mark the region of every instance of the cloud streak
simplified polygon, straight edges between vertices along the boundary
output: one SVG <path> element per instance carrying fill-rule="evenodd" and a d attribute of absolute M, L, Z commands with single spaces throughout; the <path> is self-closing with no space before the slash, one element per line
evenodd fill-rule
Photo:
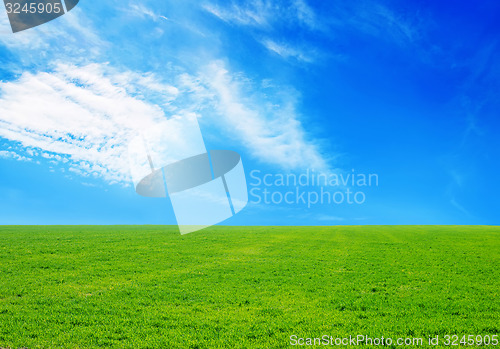
<path fill-rule="evenodd" d="M 261 41 L 262 45 L 272 52 L 280 56 L 285 59 L 293 58 L 300 62 L 309 63 L 313 63 L 314 59 L 310 49 L 308 54 L 303 50 L 293 47 L 289 44 L 284 44 L 276 42 L 270 39 L 266 39 Z"/>
<path fill-rule="evenodd" d="M 234 3 L 228 7 L 219 6 L 214 4 L 206 4 L 202 6 L 203 9 L 225 22 L 233 24 L 257 27 L 269 27 L 273 5 L 269 2 L 265 1 L 254 1 L 244 6 L 240 6 Z"/>
<path fill-rule="evenodd" d="M 276 165 L 288 169 L 295 169 L 314 168 L 320 170 L 326 170 L 330 168 L 328 162 L 321 154 L 320 146 L 306 133 L 296 110 L 296 101 L 293 96 L 285 93 L 282 99 L 277 98 L 271 101 L 267 100 L 261 95 L 248 93 L 251 88 L 245 78 L 238 78 L 238 74 L 231 74 L 221 61 L 211 63 L 197 79 L 191 79 L 189 85 L 208 99 L 219 117 L 215 119 L 228 136 L 238 139 L 246 146 L 254 157 L 266 163 Z"/>

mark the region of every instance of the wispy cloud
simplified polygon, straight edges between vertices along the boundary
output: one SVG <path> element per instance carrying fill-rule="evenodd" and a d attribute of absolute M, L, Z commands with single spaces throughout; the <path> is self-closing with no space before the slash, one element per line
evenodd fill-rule
<path fill-rule="evenodd" d="M 318 30 L 325 30 L 326 28 L 322 20 L 318 16 L 314 10 L 309 6 L 305 0 L 296 0 L 291 2 L 291 10 L 292 18 L 296 18 L 299 24 L 313 31 Z"/>
<path fill-rule="evenodd" d="M 221 6 L 213 4 L 208 4 L 202 5 L 203 9 L 222 20 L 228 23 L 240 25 L 262 27 L 269 27 L 270 23 L 273 6 L 270 2 L 264 1 L 253 1 L 241 6 L 233 3 L 229 6 Z"/>
<path fill-rule="evenodd" d="M 149 7 L 140 2 L 132 2 L 127 6 L 121 8 L 121 11 L 129 16 L 129 17 L 138 18 L 147 22 L 154 23 L 155 27 L 154 29 L 150 29 L 152 36 L 159 37 L 164 35 L 167 31 L 163 25 L 166 23 L 173 25 L 169 28 L 175 28 L 176 35 L 180 36 L 179 29 L 193 33 L 203 37 L 208 36 L 204 29 L 200 29 L 197 23 L 191 20 L 189 15 L 185 13 L 181 16 L 173 14 L 172 16 L 165 13 L 163 9 Z"/>
<path fill-rule="evenodd" d="M 154 11 L 144 5 L 140 3 L 134 3 L 130 4 L 129 12 L 130 12 L 138 16 L 143 18 L 148 17 L 156 20 L 159 16 L 158 15 L 154 13 Z"/>
<path fill-rule="evenodd" d="M 137 17 L 144 18 L 148 18 L 153 20 L 156 21 L 160 19 L 168 21 L 170 21 L 170 19 L 165 16 L 161 14 L 156 13 L 154 10 L 148 7 L 141 3 L 131 3 L 128 8 L 124 8 L 123 11 Z"/>
<path fill-rule="evenodd" d="M 257 0 L 259 1 L 245 2 L 232 1 L 230 5 L 220 5 L 212 3 L 205 3 L 201 8 L 224 21 L 231 24 L 261 28 L 261 29 L 268 30 L 285 25 L 297 25 L 305 28 L 309 30 L 315 30 L 324 29 L 320 19 L 316 14 L 313 8 L 309 6 L 305 0 L 292 0 L 279 3 L 275 1 Z"/>
<path fill-rule="evenodd" d="M 398 14 L 387 7 L 380 4 L 365 4 L 365 7 L 357 9 L 359 17 L 354 17 L 353 20 L 352 25 L 367 33 L 375 36 L 388 38 L 399 44 L 413 43 L 420 35 L 419 30 L 415 23 L 412 22 L 412 18 L 406 18 Z"/>
<path fill-rule="evenodd" d="M 402 46 L 413 44 L 421 38 L 422 32 L 422 22 L 426 16 L 408 13 L 403 14 L 389 7 L 377 2 L 361 1 L 359 2 L 349 2 L 336 4 L 332 8 L 331 13 L 322 20 L 334 36 L 342 37 L 343 32 L 357 33 L 370 36 Z"/>
<path fill-rule="evenodd" d="M 450 200 L 450 204 L 455 208 L 464 214 L 469 217 L 472 217 L 471 213 L 468 210 L 455 200 L 455 198 L 453 198 Z"/>
<path fill-rule="evenodd" d="M 342 217 L 325 214 L 320 214 L 316 216 L 316 219 L 320 221 L 331 222 L 340 222 L 345 220 L 346 219 Z"/>
<path fill-rule="evenodd" d="M 279 34 L 279 28 L 286 27 L 298 27 L 310 31 L 325 30 L 326 28 L 314 11 L 304 0 L 294 0 L 279 4 L 271 1 L 261 1 L 242 3 L 238 3 L 234 2 L 229 5 L 222 6 L 213 4 L 207 4 L 203 5 L 203 9 L 225 22 L 235 25 L 251 28 L 254 32 L 254 37 L 256 41 L 260 43 L 270 51 L 277 54 L 284 59 L 295 59 L 304 62 L 311 63 L 313 60 L 312 53 L 308 53 L 292 44 L 284 41 L 283 36 Z M 268 37 L 265 39 L 259 39 L 263 36 Z"/>
<path fill-rule="evenodd" d="M 66 14 L 46 24 L 24 31 L 13 34 L 10 27 L 7 16 L 0 16 L 0 32 L 5 33 L 0 36 L 0 43 L 4 45 L 11 50 L 17 51 L 22 50 L 24 55 L 31 51 L 34 52 L 46 51 L 50 49 L 51 53 L 55 55 L 62 53 L 66 55 L 78 56 L 84 53 L 87 57 L 90 55 L 96 55 L 109 45 L 97 34 L 89 20 L 78 7 Z M 65 45 L 54 45 L 54 43 L 60 41 L 63 37 L 65 41 Z M 77 45 L 79 49 L 75 49 Z"/>
<path fill-rule="evenodd" d="M 296 100 L 292 95 L 286 95 L 280 100 L 269 101 L 261 95 L 248 93 L 249 87 L 245 77 L 237 74 L 232 74 L 227 70 L 222 62 L 218 61 L 212 63 L 196 80 L 185 78 L 193 89 L 210 101 L 219 117 L 216 120 L 229 137 L 240 141 L 258 159 L 269 164 L 274 164 L 287 169 L 295 169 L 314 168 L 320 170 L 325 170 L 329 169 L 328 159 L 324 158 L 317 143 L 305 130 L 301 122 L 299 114 L 296 110 Z"/>
<path fill-rule="evenodd" d="M 270 39 L 266 39 L 261 41 L 262 45 L 269 50 L 285 59 L 289 59 L 292 58 L 302 62 L 309 63 L 314 62 L 313 54 L 313 50 L 302 50 L 298 48 L 293 47 L 289 44 L 285 43 L 286 44 L 276 42 Z"/>

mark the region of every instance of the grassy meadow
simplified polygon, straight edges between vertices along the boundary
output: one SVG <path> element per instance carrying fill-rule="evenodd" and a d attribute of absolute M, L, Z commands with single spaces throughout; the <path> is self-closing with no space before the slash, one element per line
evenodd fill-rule
<path fill-rule="evenodd" d="M 500 227 L 482 226 L 347 226 L 325 227 L 213 227 L 181 237 L 174 226 L 0 226 L 0 348 L 290 348 L 290 336 L 306 337 L 364 335 L 375 337 L 423 337 L 451 334 L 499 335 L 500 322 Z"/>

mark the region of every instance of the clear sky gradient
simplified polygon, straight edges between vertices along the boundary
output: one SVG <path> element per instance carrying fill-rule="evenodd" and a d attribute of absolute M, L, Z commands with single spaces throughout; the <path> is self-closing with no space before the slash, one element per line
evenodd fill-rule
<path fill-rule="evenodd" d="M 207 149 L 228 149 L 240 152 L 251 192 L 247 208 L 222 224 L 247 225 L 412 224 L 500 224 L 500 95 L 500 6 L 498 1 L 465 2 L 405 1 L 189 1 L 82 1 L 71 12 L 39 27 L 12 34 L 4 7 L 0 11 L 0 224 L 176 224 L 169 199 L 143 198 L 134 192 L 127 166 L 127 143 L 136 133 L 137 125 L 153 125 L 158 118 L 198 116 Z M 257 184 L 266 174 L 268 182 L 287 175 L 291 178 L 313 173 L 329 176 L 375 174 L 379 185 L 361 186 L 349 184 L 335 186 Z M 363 203 L 308 203 L 296 198 L 297 191 L 308 193 L 363 192 Z M 274 202 L 264 202 L 263 189 L 274 193 Z M 288 202 L 278 200 L 291 191 Z"/>

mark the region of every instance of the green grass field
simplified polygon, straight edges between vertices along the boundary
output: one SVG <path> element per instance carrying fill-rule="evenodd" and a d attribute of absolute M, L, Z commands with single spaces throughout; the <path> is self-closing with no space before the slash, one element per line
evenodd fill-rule
<path fill-rule="evenodd" d="M 258 227 L 214 227 L 183 236 L 172 226 L 2 226 L 0 230 L 0 347 L 21 348 L 290 348 L 290 336 L 306 337 L 364 335 L 375 337 L 420 337 L 452 335 L 498 335 L 500 320 L 500 227 L 474 226 Z"/>

